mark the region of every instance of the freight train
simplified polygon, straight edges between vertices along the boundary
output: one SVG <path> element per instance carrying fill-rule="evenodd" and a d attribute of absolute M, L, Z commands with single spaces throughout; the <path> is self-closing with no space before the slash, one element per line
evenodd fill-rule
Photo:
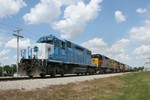
<path fill-rule="evenodd" d="M 126 72 L 133 71 L 133 68 L 125 64 L 119 62 L 113 59 L 112 59 L 100 54 L 93 54 L 92 57 L 92 65 L 94 65 L 98 68 L 95 69 L 97 69 L 97 73 L 113 73 L 122 72 Z"/>
<path fill-rule="evenodd" d="M 53 35 L 48 35 L 50 36 L 44 36 L 38 39 L 36 43 L 34 44 L 33 44 L 26 49 L 21 50 L 21 58 L 18 69 L 18 72 L 20 76 L 26 76 L 26 75 L 30 77 L 38 76 L 45 77 L 45 75 L 50 75 L 53 77 L 54 77 L 58 74 L 60 74 L 62 76 L 64 76 L 64 74 L 72 74 L 83 75 L 90 74 L 90 75 L 98 73 L 104 73 L 117 72 L 130 71 L 130 67 L 126 65 L 109 58 L 100 54 L 94 54 L 92 55 L 91 51 L 88 49 L 73 43 L 67 40 L 62 40 Z"/>

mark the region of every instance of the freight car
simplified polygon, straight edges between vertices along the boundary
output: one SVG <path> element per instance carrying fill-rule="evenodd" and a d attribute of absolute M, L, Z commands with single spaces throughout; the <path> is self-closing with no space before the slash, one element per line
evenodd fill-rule
<path fill-rule="evenodd" d="M 53 77 L 55 77 L 55 75 L 59 74 L 62 76 L 64 76 L 64 74 L 78 74 L 76 75 L 83 74 L 92 74 L 96 73 L 96 66 L 93 66 L 91 63 L 91 51 L 85 48 L 75 44 L 69 41 L 65 40 L 58 39 L 58 38 L 52 35 L 48 35 L 50 36 L 44 36 L 40 38 L 37 42 L 26 49 L 21 50 L 21 62 L 20 60 L 18 71 L 20 76 L 24 76 L 27 75 L 30 77 L 36 76 L 39 75 L 42 77 L 45 77 L 45 75 L 50 75 Z"/>
<path fill-rule="evenodd" d="M 92 57 L 92 65 L 95 65 L 97 68 L 97 73 L 112 73 L 121 72 L 125 72 L 130 71 L 130 67 L 129 66 L 114 60 L 115 59 L 112 59 L 100 54 L 93 54 Z"/>
<path fill-rule="evenodd" d="M 92 57 L 92 65 L 95 65 L 97 68 L 97 73 L 106 73 L 111 72 L 111 70 L 110 59 L 107 57 L 100 54 L 93 54 Z"/>

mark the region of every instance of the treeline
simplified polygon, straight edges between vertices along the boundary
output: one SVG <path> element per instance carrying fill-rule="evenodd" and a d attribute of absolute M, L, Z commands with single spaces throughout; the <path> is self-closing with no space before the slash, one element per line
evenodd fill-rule
<path fill-rule="evenodd" d="M 144 67 L 134 67 L 134 71 L 143 71 L 144 69 Z"/>
<path fill-rule="evenodd" d="M 11 65 L 6 65 L 2 67 L 1 65 L 0 68 L 0 77 L 5 76 L 13 76 L 15 72 L 16 74 L 17 70 L 17 67 L 14 63 L 13 65 L 9 66 Z M 134 66 L 133 71 L 143 71 L 144 69 L 144 67 L 135 67 Z"/>
<path fill-rule="evenodd" d="M 9 66 L 11 65 L 0 66 L 0 77 L 3 76 L 13 76 L 15 72 L 16 74 L 17 70 L 17 67 L 14 63 L 13 65 Z"/>

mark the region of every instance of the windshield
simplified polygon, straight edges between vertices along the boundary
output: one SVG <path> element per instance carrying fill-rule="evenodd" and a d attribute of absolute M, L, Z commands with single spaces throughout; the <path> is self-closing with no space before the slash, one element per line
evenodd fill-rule
<path fill-rule="evenodd" d="M 42 38 L 41 40 L 41 44 L 42 43 L 54 44 L 53 39 L 54 38 Z"/>

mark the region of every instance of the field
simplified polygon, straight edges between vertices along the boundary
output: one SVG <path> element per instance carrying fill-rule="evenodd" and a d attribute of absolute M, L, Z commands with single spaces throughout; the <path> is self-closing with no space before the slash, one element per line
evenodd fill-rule
<path fill-rule="evenodd" d="M 112 77 L 100 79 L 94 79 L 96 80 L 82 82 L 76 83 L 70 83 L 66 85 L 52 86 L 46 88 L 40 89 L 38 89 L 34 91 L 28 91 L 14 90 L 4 91 L 0 91 L 0 100 L 150 100 L 150 72 L 140 72 L 138 73 L 131 73 L 119 76 Z"/>

